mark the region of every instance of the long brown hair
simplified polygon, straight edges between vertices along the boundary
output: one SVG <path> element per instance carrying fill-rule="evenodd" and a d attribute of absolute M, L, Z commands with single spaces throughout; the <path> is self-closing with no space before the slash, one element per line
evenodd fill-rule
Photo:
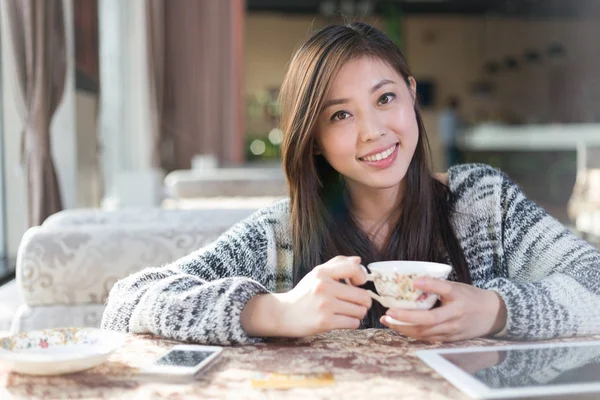
<path fill-rule="evenodd" d="M 295 285 L 315 267 L 338 255 L 359 255 L 364 265 L 374 261 L 391 260 L 414 260 L 450 263 L 453 267 L 454 277 L 458 281 L 471 284 L 471 278 L 465 256 L 451 224 L 451 194 L 446 186 L 433 177 L 429 145 L 423 121 L 415 100 L 415 111 L 419 134 L 417 146 L 405 177 L 405 190 L 398 219 L 384 248 L 378 251 L 365 232 L 359 228 L 348 207 L 343 178 L 321 155 L 315 155 L 314 149 L 315 143 L 314 130 L 330 87 L 341 67 L 351 60 L 362 57 L 371 57 L 385 61 L 399 73 L 409 85 L 411 74 L 405 58 L 397 46 L 379 30 L 365 23 L 354 22 L 348 25 L 332 25 L 319 30 L 303 44 L 293 56 L 280 93 L 280 103 L 282 108 L 281 125 L 285 135 L 283 143 L 283 163 L 289 186 L 293 253 L 293 277 Z M 375 302 L 361 326 L 370 327 L 380 326 L 379 319 L 386 309 Z M 372 289 L 372 283 L 364 286 Z"/>

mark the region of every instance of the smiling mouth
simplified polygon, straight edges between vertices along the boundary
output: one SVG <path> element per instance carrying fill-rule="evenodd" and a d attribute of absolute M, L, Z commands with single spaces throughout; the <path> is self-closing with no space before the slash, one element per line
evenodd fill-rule
<path fill-rule="evenodd" d="M 384 160 L 388 158 L 393 154 L 396 149 L 398 145 L 398 143 L 395 144 L 395 145 L 382 152 L 366 157 L 359 157 L 358 159 L 361 161 L 374 162 Z"/>

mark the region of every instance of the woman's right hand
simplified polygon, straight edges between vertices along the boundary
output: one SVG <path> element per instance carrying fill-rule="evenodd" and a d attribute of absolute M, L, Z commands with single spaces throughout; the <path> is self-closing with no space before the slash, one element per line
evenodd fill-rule
<path fill-rule="evenodd" d="M 316 267 L 301 280 L 291 291 L 284 293 L 260 295 L 250 300 L 244 309 L 241 318 L 243 327 L 250 336 L 304 337 L 336 329 L 356 329 L 371 306 L 371 299 L 366 290 L 356 287 L 364 284 L 367 280 L 367 275 L 360 265 L 360 257 L 338 256 Z M 341 283 L 342 279 L 349 279 L 352 285 Z M 267 322 L 264 318 L 271 318 Z"/>

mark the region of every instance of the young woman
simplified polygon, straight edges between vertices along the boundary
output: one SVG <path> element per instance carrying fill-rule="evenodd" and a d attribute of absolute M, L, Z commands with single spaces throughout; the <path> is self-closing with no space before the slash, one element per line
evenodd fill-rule
<path fill-rule="evenodd" d="M 291 198 L 262 209 L 221 236 L 215 243 L 161 268 L 148 268 L 116 283 L 110 294 L 102 324 L 103 328 L 140 333 L 148 332 L 172 339 L 218 344 L 247 343 L 271 336 L 301 337 L 329 330 L 387 326 L 407 336 L 434 341 L 453 341 L 488 335 L 525 339 L 600 333 L 600 253 L 577 238 L 524 195 L 503 173 L 485 165 L 464 165 L 451 168 L 446 176 L 436 178 L 431 171 L 427 137 L 416 99 L 416 83 L 401 52 L 382 32 L 362 22 L 343 26 L 329 26 L 316 33 L 294 55 L 281 91 L 284 166 Z M 454 267 L 449 281 L 423 279 L 415 285 L 441 296 L 440 306 L 428 311 L 387 310 L 371 300 L 364 288 L 372 288 L 360 266 L 374 261 L 403 259 L 442 262 Z M 415 324 L 411 326 L 388 325 L 388 317 Z M 341 282 L 350 278 L 351 286 Z"/>

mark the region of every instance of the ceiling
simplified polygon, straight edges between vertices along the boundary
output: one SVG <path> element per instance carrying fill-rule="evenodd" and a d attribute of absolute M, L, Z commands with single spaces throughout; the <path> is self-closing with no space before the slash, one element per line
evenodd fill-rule
<path fill-rule="evenodd" d="M 600 0 L 246 0 L 249 11 L 277 12 L 291 14 L 317 14 L 326 10 L 335 15 L 364 15 L 364 7 L 368 7 L 371 13 L 379 14 L 388 9 L 390 4 L 400 7 L 405 14 L 437 14 L 507 16 L 530 17 L 563 17 L 600 16 Z M 343 10 L 352 10 L 349 14 Z"/>

